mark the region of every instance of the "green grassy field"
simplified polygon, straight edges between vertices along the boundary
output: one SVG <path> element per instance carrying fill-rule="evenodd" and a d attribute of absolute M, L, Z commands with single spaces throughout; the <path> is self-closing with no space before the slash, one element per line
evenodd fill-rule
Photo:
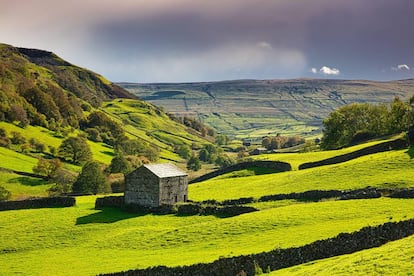
<path fill-rule="evenodd" d="M 225 175 L 199 183 L 191 184 L 189 187 L 190 198 L 197 201 L 211 199 L 223 200 L 228 199 L 235 199 L 243 197 L 258 197 L 266 195 L 283 193 L 300 192 L 311 190 L 346 189 L 354 189 L 368 187 L 397 188 L 414 187 L 414 160 L 408 150 L 399 150 L 369 155 L 343 163 L 297 171 L 293 171 L 274 174 L 230 178 Z"/>
<path fill-rule="evenodd" d="M 7 211 L 2 211 L 0 218 L 0 240 L 0 274 L 61 275 L 91 275 L 103 272 L 117 271 L 163 264 L 170 266 L 212 261 L 222 256 L 229 256 L 267 251 L 278 247 L 283 248 L 303 245 L 319 239 L 330 237 L 342 232 L 349 232 L 357 230 L 367 225 L 377 225 L 391 220 L 398 220 L 414 217 L 413 200 L 407 200 L 383 198 L 371 200 L 332 201 L 317 203 L 297 204 L 267 208 L 261 211 L 224 219 L 211 216 L 139 215 L 126 213 L 110 208 L 101 211 L 93 210 L 94 197 L 77 197 L 77 207 Z"/>
<path fill-rule="evenodd" d="M 95 196 L 77 197 L 76 207 L 35 209 L 0 212 L 0 275 L 26 274 L 31 275 L 88 275 L 161 265 L 174 266 L 214 261 L 218 258 L 269 251 L 273 249 L 300 246 L 344 232 L 352 232 L 368 225 L 374 226 L 390 221 L 396 221 L 414 218 L 413 199 L 397 199 L 385 198 L 362 200 L 307 202 L 290 200 L 254 203 L 249 205 L 256 207 L 259 211 L 228 218 L 209 216 L 146 215 L 127 213 L 114 208 L 94 209 Z M 244 171 L 195 184 L 189 185 L 189 198 L 193 200 L 215 199 L 219 200 L 321 189 L 351 189 L 369 186 L 378 187 L 414 187 L 414 163 L 412 148 L 408 150 L 391 151 L 366 156 L 339 164 L 298 171 L 250 176 L 243 175 Z M 285 273 L 296 273 L 300 275 L 342 273 L 364 274 L 387 254 L 391 256 L 398 254 L 397 246 L 386 249 L 386 245 L 376 250 L 389 250 L 376 252 L 368 250 L 302 265 L 281 271 Z M 47 186 L 40 181 L 8 173 L 0 172 L 1 185 L 20 194 L 29 193 L 41 196 Z M 410 269 L 407 258 L 395 256 L 395 261 L 388 257 L 391 268 L 385 271 L 381 265 L 376 267 L 388 273 Z M 319 160 L 331 155 L 352 151 L 371 144 L 359 146 L 334 152 L 320 152 L 307 155 L 303 160 Z M 333 270 L 325 266 L 323 262 L 337 262 L 344 259 L 341 269 Z M 411 253 L 412 238 L 404 248 L 404 252 Z M 350 268 L 354 263 L 360 261 L 360 267 Z M 299 160 L 299 154 L 291 155 L 293 160 Z M 404 263 L 400 268 L 396 266 L 400 260 Z M 360 259 L 368 260 L 365 265 Z"/>
<path fill-rule="evenodd" d="M 48 196 L 47 189 L 52 186 L 46 181 L 42 179 L 34 178 L 0 171 L 0 186 L 2 186 L 11 192 L 12 197 L 10 198 L 13 200 L 23 199 L 29 197 L 41 197 Z"/>
<path fill-rule="evenodd" d="M 414 264 L 413 260 L 414 252 L 414 235 L 406 238 L 388 243 L 380 247 L 366 250 L 350 254 L 330 258 L 275 271 L 267 275 L 269 275 L 344 275 L 411 275 L 414 270 Z"/>
<path fill-rule="evenodd" d="M 345 154 L 362 149 L 363 148 L 375 145 L 389 140 L 379 140 L 353 146 L 337 150 L 318 151 L 314 152 L 296 153 L 278 153 L 268 154 L 254 155 L 250 157 L 256 160 L 263 160 L 278 161 L 287 162 L 291 164 L 293 170 L 297 170 L 299 165 L 305 163 L 309 162 L 313 162 Z"/>

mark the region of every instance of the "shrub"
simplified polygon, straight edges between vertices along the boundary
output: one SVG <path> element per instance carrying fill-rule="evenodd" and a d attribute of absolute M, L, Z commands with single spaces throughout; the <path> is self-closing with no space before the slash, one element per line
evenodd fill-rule
<path fill-rule="evenodd" d="M 0 201 L 4 201 L 7 200 L 11 198 L 11 194 L 8 190 L 1 186 L 0 187 Z"/>

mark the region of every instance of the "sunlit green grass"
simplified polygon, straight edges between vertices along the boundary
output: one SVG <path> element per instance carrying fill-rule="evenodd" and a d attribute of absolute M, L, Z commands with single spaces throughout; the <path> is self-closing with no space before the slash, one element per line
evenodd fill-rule
<path fill-rule="evenodd" d="M 293 170 L 297 170 L 300 164 L 322 160 L 356 151 L 366 147 L 372 146 L 386 141 L 387 140 L 382 140 L 378 141 L 374 141 L 349 147 L 343 149 L 335 150 L 322 151 L 302 153 L 284 153 L 264 154 L 260 155 L 252 156 L 251 157 L 256 160 L 263 160 L 280 161 L 287 162 L 291 164 Z"/>
<path fill-rule="evenodd" d="M 392 188 L 400 187 L 398 188 L 414 187 L 414 159 L 411 158 L 407 150 L 400 150 L 374 154 L 362 157 L 343 163 L 303 170 L 264 175 L 235 178 L 226 178 L 223 176 L 219 179 L 213 179 L 202 182 L 189 185 L 189 198 L 197 201 L 211 199 L 223 200 L 226 199 L 234 199 L 244 197 L 258 197 L 266 195 L 275 194 L 297 192 L 301 192 L 309 190 L 350 189 L 363 188 L 369 186 L 373 187 Z"/>
<path fill-rule="evenodd" d="M 268 275 L 351 275 L 411 275 L 414 270 L 414 235 L 403 239 L 388 243 L 380 247 L 369 249 L 354 253 L 316 261 L 272 272 Z"/>
<path fill-rule="evenodd" d="M 24 176 L 19 175 L 11 173 L 3 172 L 0 171 L 0 186 L 2 186 L 11 192 L 11 200 L 22 199 L 29 197 L 41 197 L 48 196 L 47 189 L 51 187 L 51 184 L 47 183 L 47 181 L 41 179 Z"/>
<path fill-rule="evenodd" d="M 6 148 L 0 147 L 0 167 L 12 170 L 33 173 L 32 169 L 37 163 L 37 158 L 31 157 L 14 151 Z"/>
<path fill-rule="evenodd" d="M 102 211 L 93 210 L 94 197 L 77 198 L 78 203 L 76 207 L 6 211 L 0 213 L 0 274 L 59 275 L 92 275 L 102 272 L 120 271 L 135 268 L 159 265 L 171 266 L 213 261 L 221 256 L 230 256 L 253 253 L 307 244 L 316 240 L 334 236 L 341 232 L 351 232 L 368 225 L 377 225 L 392 220 L 399 220 L 414 217 L 413 200 L 392 199 L 384 198 L 369 200 L 332 201 L 281 206 L 225 219 L 212 216 L 136 215 L 109 208 Z"/>

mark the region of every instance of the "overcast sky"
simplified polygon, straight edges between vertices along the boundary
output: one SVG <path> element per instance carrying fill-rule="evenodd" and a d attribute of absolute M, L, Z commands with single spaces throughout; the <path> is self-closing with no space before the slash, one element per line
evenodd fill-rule
<path fill-rule="evenodd" d="M 258 79 L 281 79 L 301 77 L 388 80 L 414 77 L 414 0 L 203 0 L 74 0 L 68 1 L 46 0 L 0 0 L 0 42 L 22 47 L 37 48 L 52 51 L 72 63 L 96 71 L 112 81 L 147 82 L 182 82 L 253 78 Z"/>

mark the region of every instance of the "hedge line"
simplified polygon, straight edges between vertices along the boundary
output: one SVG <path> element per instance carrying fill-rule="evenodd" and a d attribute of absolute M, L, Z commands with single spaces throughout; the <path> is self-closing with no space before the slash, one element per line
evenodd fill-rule
<path fill-rule="evenodd" d="M 251 161 L 245 162 L 235 164 L 228 167 L 211 172 L 194 179 L 189 182 L 190 184 L 207 180 L 215 177 L 235 171 L 246 169 L 254 167 L 273 169 L 278 172 L 290 171 L 292 169 L 290 164 L 285 162 L 277 161 Z"/>
<path fill-rule="evenodd" d="M 369 226 L 352 233 L 341 233 L 335 237 L 317 241 L 304 246 L 285 249 L 276 249 L 269 252 L 226 258 L 222 258 L 211 263 L 196 264 L 187 266 L 171 267 L 160 266 L 100 275 L 155 276 L 171 276 L 175 275 L 188 276 L 197 275 L 201 276 L 206 275 L 213 276 L 236 275 L 243 272 L 250 276 L 255 274 L 255 264 L 264 269 L 268 269 L 272 271 L 320 259 L 352 253 L 362 250 L 380 246 L 390 241 L 401 239 L 414 234 L 414 219 L 397 222 L 390 222 L 374 227 Z"/>
<path fill-rule="evenodd" d="M 6 201 L 0 202 L 0 211 L 7 210 L 15 210 L 24 209 L 39 208 L 62 207 L 71 207 L 76 205 L 76 199 L 73 197 L 46 197 L 44 198 L 35 198 L 17 201 Z"/>
<path fill-rule="evenodd" d="M 304 163 L 299 166 L 299 170 L 316 167 L 335 164 L 344 162 L 349 161 L 353 159 L 367 155 L 393 150 L 403 149 L 408 147 L 408 142 L 402 138 L 391 141 L 385 142 L 371 146 L 349 153 L 322 160 L 314 162 Z"/>

